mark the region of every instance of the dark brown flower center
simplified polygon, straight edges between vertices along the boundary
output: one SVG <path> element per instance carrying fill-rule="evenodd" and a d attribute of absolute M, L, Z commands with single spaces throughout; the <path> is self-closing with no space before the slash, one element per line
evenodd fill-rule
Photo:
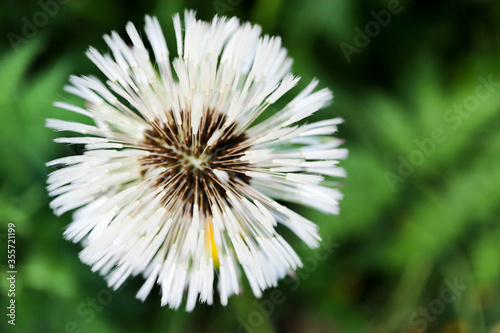
<path fill-rule="evenodd" d="M 156 186 L 164 186 L 168 189 L 166 197 L 175 195 L 186 204 L 186 213 L 190 213 L 191 206 L 197 203 L 203 213 L 208 214 L 215 201 L 224 200 L 226 204 L 230 206 L 226 193 L 228 188 L 242 182 L 248 184 L 251 179 L 245 173 L 249 164 L 240 160 L 247 148 L 244 144 L 248 138 L 245 133 L 235 133 L 233 125 L 223 127 L 227 116 L 209 109 L 203 116 L 198 133 L 193 136 L 189 123 L 188 114 L 181 113 L 184 125 L 180 127 L 172 123 L 163 124 L 158 121 L 153 122 L 151 128 L 144 132 L 145 138 L 140 145 L 149 151 L 150 155 L 142 159 L 143 170 L 142 174 L 145 178 L 149 170 L 158 167 L 167 168 L 157 177 Z M 174 119 L 171 111 L 169 119 Z M 217 140 L 213 140 L 214 133 Z M 208 143 L 211 138 L 213 142 Z"/>

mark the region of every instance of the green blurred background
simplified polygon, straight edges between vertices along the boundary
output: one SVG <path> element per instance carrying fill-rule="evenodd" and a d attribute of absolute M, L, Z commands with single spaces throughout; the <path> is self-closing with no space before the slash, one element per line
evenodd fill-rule
<path fill-rule="evenodd" d="M 259 332 L 500 332 L 500 6 L 498 1 L 406 1 L 292 0 L 139 1 L 55 0 L 27 1 L 2 0 L 0 7 L 0 198 L 1 296 L 0 331 L 35 332 Z M 58 218 L 50 212 L 45 186 L 47 160 L 82 152 L 50 141 L 57 135 L 43 127 L 46 117 L 67 118 L 73 116 L 50 105 L 55 100 L 83 103 L 61 90 L 70 74 L 103 76 L 83 54 L 89 45 L 107 51 L 101 35 L 115 29 L 123 36 L 127 20 L 142 28 L 145 14 L 158 15 L 172 49 L 174 45 L 171 15 L 186 8 L 197 9 L 199 19 L 209 19 L 215 14 L 235 16 L 262 25 L 264 33 L 280 35 L 294 60 L 293 72 L 304 78 L 291 94 L 296 94 L 315 76 L 335 93 L 335 104 L 315 114 L 315 120 L 339 115 L 347 121 L 339 130 L 351 154 L 343 164 L 349 174 L 341 189 L 345 193 L 340 216 L 329 216 L 294 205 L 298 211 L 319 224 L 324 241 L 322 247 L 312 251 L 285 230 L 281 230 L 306 263 L 304 268 L 256 301 L 247 285 L 241 297 L 231 297 L 228 307 L 199 305 L 192 314 L 161 308 L 157 288 L 143 304 L 134 297 L 143 280 L 135 277 L 116 293 L 109 290 L 103 279 L 78 260 L 79 247 L 62 239 L 63 228 L 70 222 L 70 213 Z M 7 322 L 6 237 L 8 221 L 16 224 L 17 282 L 15 331 Z"/>

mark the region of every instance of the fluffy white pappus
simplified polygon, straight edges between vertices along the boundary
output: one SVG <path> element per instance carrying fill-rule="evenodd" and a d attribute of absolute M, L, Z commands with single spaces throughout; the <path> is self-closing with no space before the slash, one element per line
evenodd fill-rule
<path fill-rule="evenodd" d="M 242 292 L 241 279 L 246 277 L 255 296 L 259 297 L 266 288 L 276 286 L 279 280 L 303 266 L 299 256 L 277 231 L 278 223 L 288 227 L 312 249 L 320 245 L 319 226 L 283 205 L 286 201 L 312 207 L 328 214 L 338 214 L 342 194 L 335 186 L 340 183 L 335 178 L 347 176 L 338 162 L 347 157 L 347 149 L 339 148 L 343 141 L 333 136 L 342 120 L 337 118 L 307 123 L 308 116 L 331 103 L 333 95 L 327 88 L 315 91 L 319 81 L 315 79 L 283 108 L 263 121 L 255 122 L 261 114 L 290 91 L 300 80 L 290 72 L 292 63 L 279 37 L 261 36 L 260 26 L 239 22 L 236 18 L 216 17 L 210 22 L 197 20 L 193 11 L 185 11 L 183 22 L 178 14 L 173 17 L 174 48 L 168 47 L 158 18 L 146 16 L 145 36 L 130 22 L 125 27 L 129 42 L 125 42 L 116 31 L 104 36 L 111 54 L 103 54 L 91 47 L 86 54 L 104 75 L 104 81 L 92 76 L 71 76 L 66 91 L 85 100 L 85 108 L 57 101 L 54 106 L 88 117 L 92 125 L 49 118 L 45 125 L 57 131 L 78 133 L 54 139 L 57 143 L 82 145 L 83 154 L 63 157 L 47 163 L 48 167 L 57 168 L 49 174 L 47 190 L 54 198 L 50 204 L 56 216 L 73 210 L 73 220 L 63 234 L 66 238 L 83 246 L 80 259 L 104 276 L 111 287 L 118 288 L 131 276 L 144 275 L 145 282 L 136 297 L 144 301 L 157 284 L 162 305 L 177 309 L 184 301 L 187 312 L 200 303 L 213 304 L 215 292 L 224 306 L 229 298 Z"/>

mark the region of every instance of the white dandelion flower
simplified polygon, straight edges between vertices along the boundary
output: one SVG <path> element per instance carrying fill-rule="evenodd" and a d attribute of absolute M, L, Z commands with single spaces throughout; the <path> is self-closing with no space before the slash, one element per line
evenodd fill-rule
<path fill-rule="evenodd" d="M 107 77 L 106 84 L 92 76 L 72 77 L 65 90 L 86 100 L 86 109 L 58 101 L 54 106 L 89 116 L 95 125 L 52 119 L 47 119 L 47 126 L 57 131 L 71 131 L 80 135 L 54 139 L 60 143 L 86 145 L 83 155 L 65 157 L 49 162 L 48 166 L 63 166 L 48 176 L 48 192 L 54 198 L 50 205 L 57 216 L 74 209 L 73 221 L 64 232 L 65 238 L 82 243 L 81 260 L 106 277 L 109 287 L 118 288 L 128 277 L 142 274 L 146 281 L 136 296 L 143 301 L 156 283 L 161 286 L 162 304 L 177 309 L 187 293 L 186 310 L 191 311 L 197 302 L 212 304 L 216 284 L 221 303 L 225 305 L 231 295 L 240 293 L 241 270 L 247 278 L 254 294 L 259 297 L 264 289 L 277 285 L 278 280 L 302 266 L 299 256 L 276 231 L 277 223 L 287 226 L 311 248 L 317 247 L 320 239 L 317 225 L 277 202 L 282 200 L 306 205 L 327 213 L 338 214 L 338 203 L 342 196 L 332 177 L 345 177 L 345 172 L 337 163 L 347 156 L 347 150 L 339 147 L 342 141 L 331 136 L 342 121 L 338 118 L 309 123 L 303 120 L 332 101 L 332 93 L 327 89 L 314 91 L 319 81 L 314 80 L 284 108 L 256 125 L 255 120 L 270 106 L 296 85 L 299 79 L 290 73 L 292 62 L 278 37 L 261 36 L 261 27 L 218 16 L 210 22 L 197 20 L 193 11 L 186 11 L 183 25 L 178 14 L 173 17 L 178 52 L 172 60 L 158 20 L 146 15 L 145 33 L 150 45 L 146 46 L 132 22 L 125 27 L 131 42 L 127 44 L 115 31 L 104 37 L 112 54 L 102 54 L 91 47 L 86 54 Z"/>

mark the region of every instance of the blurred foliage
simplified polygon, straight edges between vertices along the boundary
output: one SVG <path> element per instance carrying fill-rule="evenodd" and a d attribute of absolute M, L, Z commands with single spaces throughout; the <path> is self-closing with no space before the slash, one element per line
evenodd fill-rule
<path fill-rule="evenodd" d="M 17 311 L 16 332 L 419 332 L 500 332 L 500 67 L 500 4 L 496 1 L 401 1 L 401 12 L 390 16 L 390 21 L 347 61 L 341 46 L 343 42 L 356 47 L 356 27 L 362 31 L 393 1 L 299 0 L 132 1 L 62 0 L 21 1 L 5 0 L 0 5 L 0 161 L 0 242 L 5 250 L 7 222 L 15 221 L 17 242 Z M 61 90 L 71 73 L 102 76 L 83 54 L 89 44 L 105 51 L 102 35 L 114 29 L 123 34 L 127 20 L 143 26 L 145 13 L 159 16 L 169 43 L 173 45 L 171 15 L 186 8 L 196 8 L 201 19 L 209 19 L 215 14 L 236 16 L 262 25 L 265 33 L 281 35 L 294 61 L 294 73 L 303 77 L 295 93 L 314 77 L 335 92 L 335 104 L 315 115 L 316 120 L 335 115 L 347 120 L 339 131 L 351 153 L 343 165 L 349 173 L 342 190 L 345 194 L 340 216 L 329 216 L 301 207 L 295 208 L 319 224 L 325 241 L 318 250 L 309 250 L 284 229 L 284 233 L 304 259 L 304 268 L 256 301 L 247 285 L 241 297 L 231 297 L 228 307 L 199 305 L 192 314 L 161 308 L 158 294 L 150 296 L 143 304 L 134 298 L 142 278 L 133 279 L 117 292 L 110 291 L 103 280 L 78 260 L 79 246 L 62 240 L 62 230 L 70 221 L 70 213 L 58 219 L 50 212 L 45 188 L 47 160 L 76 153 L 71 148 L 51 143 L 55 135 L 43 126 L 45 117 L 67 118 L 69 114 L 51 107 L 53 100 L 80 102 Z M 2 309 L 7 305 L 7 279 L 0 279 Z M 11 331 L 2 312 L 0 331 Z M 2 278 L 7 256 L 2 253 Z M 445 299 L 451 289 L 455 297 Z"/>

